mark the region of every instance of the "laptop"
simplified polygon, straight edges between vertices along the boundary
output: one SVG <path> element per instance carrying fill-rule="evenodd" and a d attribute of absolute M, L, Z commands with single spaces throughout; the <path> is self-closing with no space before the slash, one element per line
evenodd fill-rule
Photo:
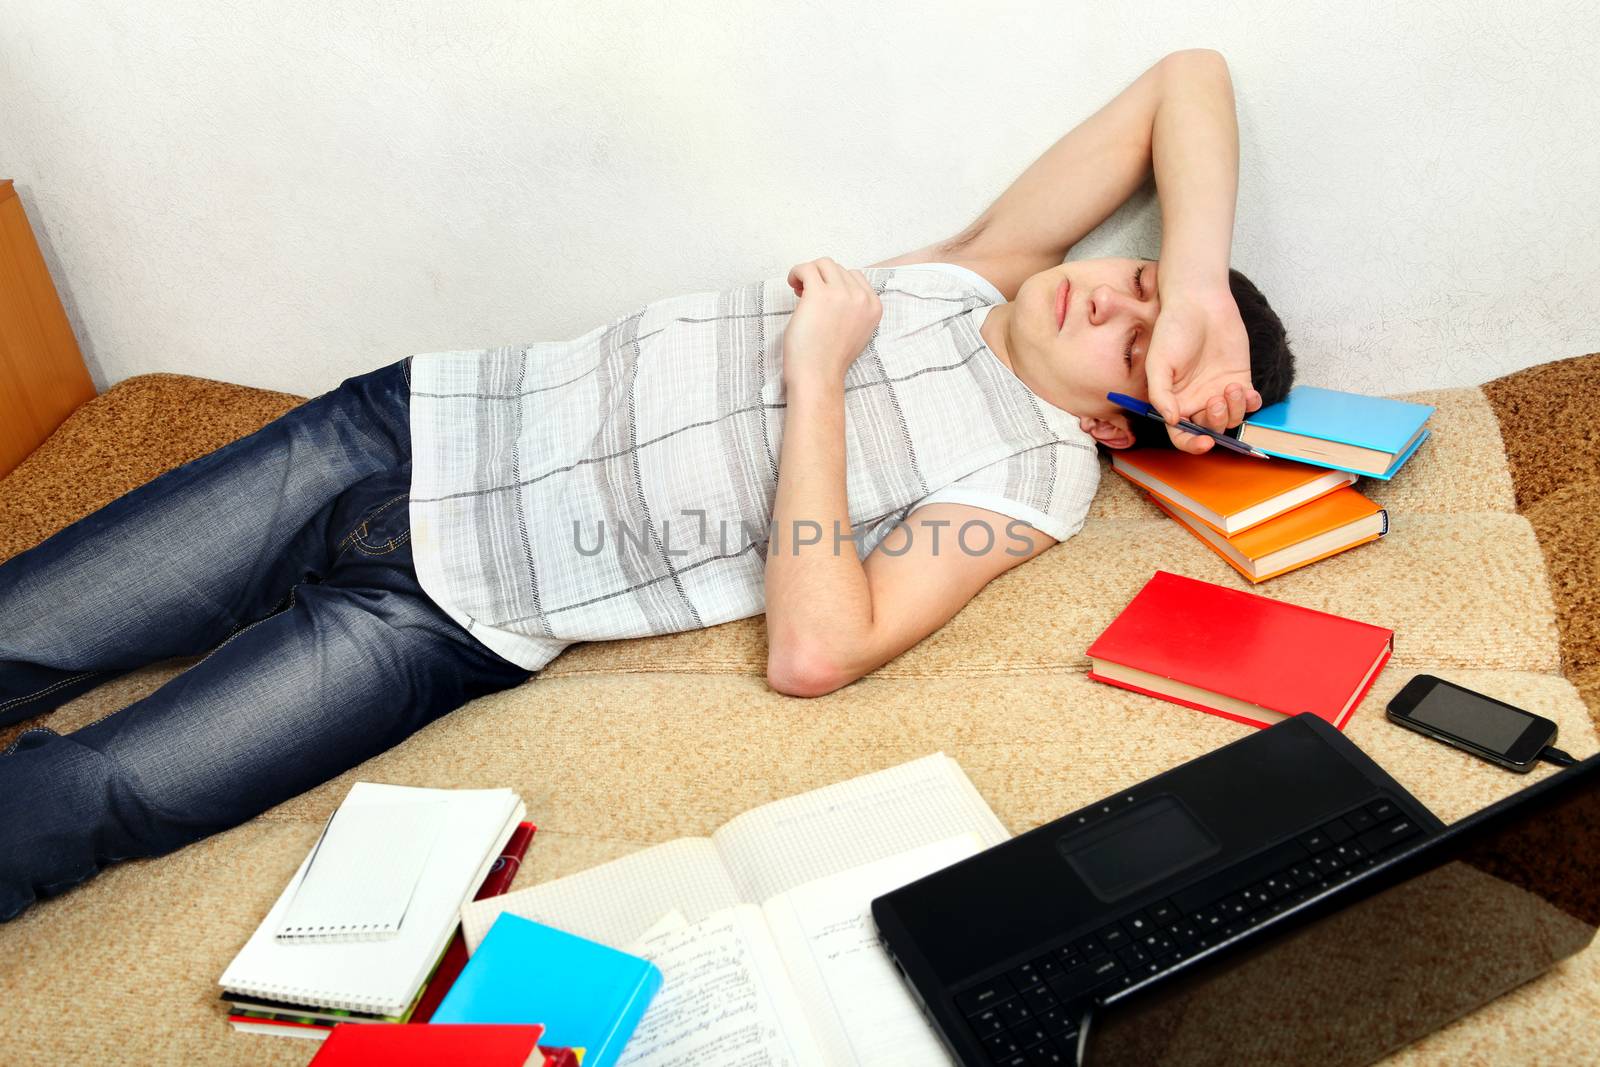
<path fill-rule="evenodd" d="M 1314 715 L 1288 719 L 872 901 L 880 940 L 956 1060 L 967 1065 L 1024 1065 L 1366 1064 L 1438 1028 L 1588 946 L 1600 920 L 1600 756 L 1552 776 L 1448 828 L 1347 738 Z"/>

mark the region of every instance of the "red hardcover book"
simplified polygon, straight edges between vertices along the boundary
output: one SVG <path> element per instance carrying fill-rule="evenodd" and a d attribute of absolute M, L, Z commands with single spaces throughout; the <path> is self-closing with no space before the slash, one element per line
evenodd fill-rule
<path fill-rule="evenodd" d="M 1299 713 L 1315 714 L 1342 730 L 1392 652 L 1393 631 L 1385 628 L 1159 570 L 1088 650 L 1091 678 L 1262 728 Z"/>
<path fill-rule="evenodd" d="M 427 1023 L 467 963 L 468 955 L 462 933 L 458 928 L 409 1019 L 409 1023 Z M 503 894 L 510 888 L 537 827 L 530 823 L 523 822 L 516 829 L 475 896 L 475 901 Z"/>
<path fill-rule="evenodd" d="M 515 1024 L 447 1024 L 416 1027 L 405 1024 L 338 1024 L 323 1043 L 311 1063 L 312 1067 L 436 1067 L 443 1064 L 470 1064 L 474 1067 L 543 1067 L 547 1059 L 537 1044 L 544 1031 L 543 1025 Z"/>
<path fill-rule="evenodd" d="M 311 1037 L 324 1042 L 336 1025 L 323 1025 L 236 1014 L 231 1014 L 229 1018 L 237 1030 L 260 1033 L 285 1033 L 291 1036 Z M 542 1061 L 528 1061 L 535 1064 L 542 1063 L 542 1067 L 582 1067 L 576 1050 L 572 1048 L 539 1045 Z M 340 1023 L 338 1027 L 365 1025 L 390 1026 L 402 1024 Z"/>

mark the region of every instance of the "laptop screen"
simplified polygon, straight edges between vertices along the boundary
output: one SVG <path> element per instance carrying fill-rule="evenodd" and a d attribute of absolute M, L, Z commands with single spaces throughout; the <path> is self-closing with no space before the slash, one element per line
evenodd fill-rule
<path fill-rule="evenodd" d="M 1600 757 L 1595 757 L 1447 829 L 1426 845 L 1343 885 L 1211 958 L 1199 958 L 1174 973 L 1122 992 L 1098 1008 L 1083 1036 L 1083 1064 L 1176 1067 L 1204 1064 L 1366 1064 L 1433 1031 L 1587 947 L 1600 923 Z"/>

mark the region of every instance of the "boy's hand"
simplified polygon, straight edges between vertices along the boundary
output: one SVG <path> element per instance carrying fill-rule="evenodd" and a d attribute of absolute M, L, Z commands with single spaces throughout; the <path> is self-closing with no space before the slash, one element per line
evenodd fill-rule
<path fill-rule="evenodd" d="M 1209 289 L 1178 288 L 1162 295 L 1162 307 L 1154 326 L 1145 365 L 1150 403 L 1169 421 L 1168 432 L 1176 448 L 1199 455 L 1215 444 L 1210 438 L 1185 432 L 1174 425 L 1181 416 L 1219 432 L 1241 423 L 1246 415 L 1262 407 L 1262 396 L 1251 386 L 1248 335 L 1232 295 L 1226 286 Z"/>
<path fill-rule="evenodd" d="M 875 333 L 882 314 L 881 300 L 861 270 L 847 270 L 830 258 L 824 257 L 792 267 L 787 280 L 800 299 L 785 330 L 783 346 L 783 373 L 787 382 L 813 378 L 828 383 L 838 383 Z"/>

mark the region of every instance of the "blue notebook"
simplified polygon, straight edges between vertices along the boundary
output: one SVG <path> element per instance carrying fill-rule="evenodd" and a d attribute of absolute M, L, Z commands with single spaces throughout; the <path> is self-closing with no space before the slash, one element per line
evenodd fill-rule
<path fill-rule="evenodd" d="M 662 983 L 662 972 L 649 961 L 509 913 L 500 914 L 432 1017 L 432 1023 L 539 1023 L 547 1027 L 541 1044 L 585 1048 L 584 1067 L 612 1067 Z"/>
<path fill-rule="evenodd" d="M 1280 402 L 1264 407 L 1244 420 L 1237 437 L 1274 456 L 1386 480 L 1399 470 L 1431 432 L 1424 427 L 1434 406 L 1315 387 L 1297 386 Z"/>

